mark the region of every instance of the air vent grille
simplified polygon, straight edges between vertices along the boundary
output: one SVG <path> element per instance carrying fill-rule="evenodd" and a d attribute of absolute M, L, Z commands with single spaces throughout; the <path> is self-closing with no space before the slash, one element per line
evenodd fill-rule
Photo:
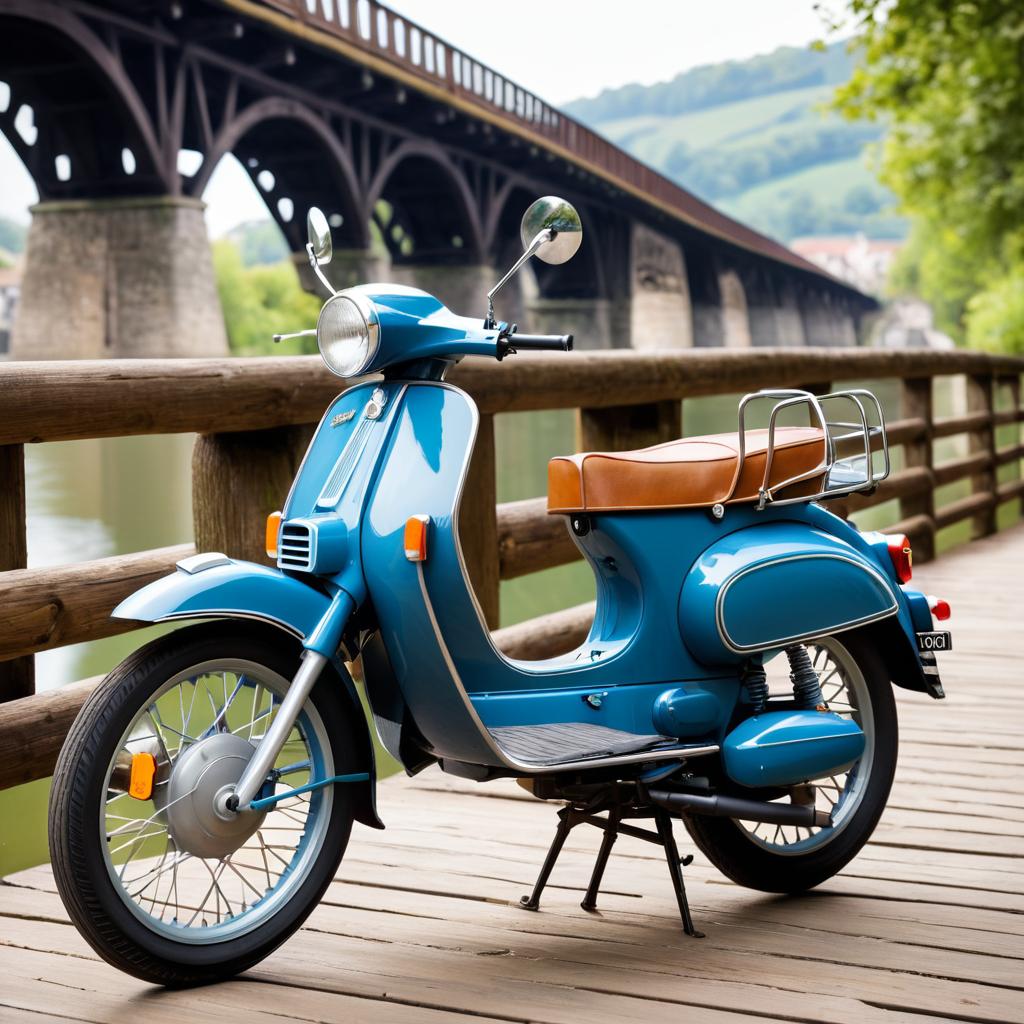
<path fill-rule="evenodd" d="M 312 556 L 313 546 L 310 526 L 302 523 L 286 522 L 282 525 L 279 540 L 279 548 L 277 564 L 281 568 L 308 571 L 312 570 Z"/>

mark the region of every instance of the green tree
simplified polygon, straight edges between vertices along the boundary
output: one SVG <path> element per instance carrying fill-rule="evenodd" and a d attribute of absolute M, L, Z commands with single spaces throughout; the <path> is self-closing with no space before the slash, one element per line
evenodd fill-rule
<path fill-rule="evenodd" d="M 220 240 L 213 244 L 213 263 L 231 350 L 235 355 L 299 354 L 311 354 L 316 352 L 315 338 L 295 339 L 280 347 L 273 345 L 271 334 L 301 330 L 315 325 L 321 304 L 320 299 L 302 290 L 294 266 L 288 261 L 270 265 L 246 267 L 237 246 L 229 240 Z"/>
<path fill-rule="evenodd" d="M 913 236 L 894 279 L 897 285 L 912 286 L 936 307 L 937 324 L 959 340 L 986 347 L 1024 352 L 1024 303 L 1014 296 L 1024 291 L 1024 8 L 1019 0 L 845 0 L 845 13 L 831 15 L 835 31 L 857 30 L 855 51 L 861 60 L 848 83 L 837 91 L 836 106 L 850 118 L 885 119 L 890 127 L 882 148 L 881 176 L 913 220 Z"/>

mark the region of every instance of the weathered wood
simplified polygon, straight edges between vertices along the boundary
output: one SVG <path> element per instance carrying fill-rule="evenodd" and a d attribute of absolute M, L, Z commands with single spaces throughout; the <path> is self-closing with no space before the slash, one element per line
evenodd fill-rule
<path fill-rule="evenodd" d="M 57 757 L 69 729 L 80 709 L 102 677 L 97 677 L 57 689 L 36 694 L 0 705 L 0 789 L 47 777 L 51 774 Z"/>
<path fill-rule="evenodd" d="M 318 422 L 329 402 L 345 385 L 327 370 L 318 356 L 233 359 L 143 359 L 15 362 L 2 365 L 3 387 L 0 391 L 0 444 L 166 433 L 216 433 L 265 429 L 286 425 Z"/>
<path fill-rule="evenodd" d="M 580 407 L 578 423 L 579 451 L 624 451 L 642 448 L 680 438 L 682 431 L 682 404 L 678 399 L 633 405 L 592 408 Z"/>
<path fill-rule="evenodd" d="M 0 445 L 39 441 L 183 432 L 220 433 L 316 422 L 343 384 L 326 370 L 317 356 L 237 359 L 141 359 L 8 363 L 3 366 L 4 387 L 0 392 Z M 622 406 L 757 389 L 767 384 L 788 388 L 804 382 L 869 377 L 915 377 L 962 373 L 1011 375 L 1024 372 L 1024 359 L 967 351 L 928 352 L 819 348 L 782 348 L 758 350 L 693 350 L 674 352 L 582 352 L 559 355 L 556 373 L 552 356 L 522 354 L 498 364 L 483 358 L 466 359 L 449 374 L 451 382 L 470 391 L 483 413 L 561 408 Z M 63 411 L 73 404 L 74 417 Z"/>
<path fill-rule="evenodd" d="M 902 389 L 902 409 L 906 417 L 924 423 L 924 430 L 913 439 L 907 439 L 903 441 L 904 463 L 906 467 L 921 469 L 930 474 L 933 469 L 933 449 L 931 425 L 934 419 L 933 383 L 930 376 L 904 379 Z M 928 487 L 917 492 L 900 495 L 900 514 L 905 519 L 923 517 L 919 522 L 932 525 L 932 529 L 920 529 L 916 539 L 915 556 L 920 563 L 932 560 L 935 556 L 934 518 L 935 514 L 934 491 L 936 481 L 933 476 Z"/>
<path fill-rule="evenodd" d="M 500 578 L 504 580 L 577 560 L 582 556 L 572 539 L 566 524 L 566 516 L 547 515 L 547 498 L 542 497 L 500 504 L 497 509 L 497 533 Z"/>
<path fill-rule="evenodd" d="M 24 453 L 22 444 L 0 445 L 0 581 L 8 570 L 23 570 L 27 563 L 26 508 Z M 30 695 L 34 692 L 34 663 L 31 656 L 23 656 L 0 663 L 0 703 Z M 7 621 L 6 628 L 10 628 L 10 618 L 5 602 L 0 600 Z"/>
<path fill-rule="evenodd" d="M 192 457 L 192 509 L 197 551 L 221 551 L 230 556 L 265 564 L 275 564 L 266 554 L 265 543 L 266 518 L 271 513 L 282 508 L 310 438 L 312 427 L 294 426 L 285 428 L 197 436 Z"/>
<path fill-rule="evenodd" d="M 110 611 L 127 596 L 154 580 L 174 571 L 175 562 L 195 552 L 193 545 L 180 545 L 61 566 L 17 570 L 0 574 L 0 606 L 4 611 L 3 627 L 0 631 L 0 659 L 7 659 L 57 647 L 112 636 L 137 628 L 138 623 L 110 618 Z"/>
<path fill-rule="evenodd" d="M 476 442 L 459 509 L 459 534 L 467 569 L 487 625 L 493 629 L 500 624 L 500 582 L 496 501 L 496 462 L 493 415 L 481 415 Z"/>
<path fill-rule="evenodd" d="M 940 438 L 962 434 L 985 429 L 991 424 L 991 414 L 983 411 L 974 411 L 970 413 L 934 420 L 933 437 Z"/>
<path fill-rule="evenodd" d="M 993 390 L 993 378 L 991 374 L 969 374 L 966 379 L 967 385 L 967 404 L 969 412 L 987 416 L 988 422 L 968 434 L 969 451 L 973 454 L 982 453 L 987 456 L 987 463 L 970 475 L 974 494 L 994 496 L 996 490 L 995 457 L 995 432 L 993 424 L 994 399 Z M 972 517 L 974 536 L 985 536 L 996 531 L 996 502 L 979 507 L 979 511 Z"/>
<path fill-rule="evenodd" d="M 918 441 L 928 433 L 929 423 L 924 417 L 910 417 L 891 422 L 886 425 L 886 433 L 890 445 L 904 444 L 908 442 Z"/>
<path fill-rule="evenodd" d="M 986 451 L 979 451 L 963 458 L 949 460 L 934 467 L 935 486 L 938 487 L 984 471 L 990 468 L 992 464 L 992 457 Z"/>
<path fill-rule="evenodd" d="M 528 620 L 521 623 L 494 631 L 493 638 L 497 647 L 509 657 L 536 660 L 552 657 L 570 650 L 584 640 L 593 621 L 595 602 L 588 602 L 552 614 Z"/>
<path fill-rule="evenodd" d="M 931 470 L 925 467 L 915 467 L 902 470 L 892 474 L 878 485 L 874 492 L 863 494 L 852 494 L 843 499 L 850 512 L 875 506 L 893 499 L 904 499 L 918 495 L 930 493 L 933 487 L 933 476 Z"/>
<path fill-rule="evenodd" d="M 994 509 L 997 503 L 997 499 L 995 493 L 978 493 L 950 503 L 937 509 L 935 517 L 937 529 L 942 529 L 969 517 L 983 517 L 987 519 Z"/>

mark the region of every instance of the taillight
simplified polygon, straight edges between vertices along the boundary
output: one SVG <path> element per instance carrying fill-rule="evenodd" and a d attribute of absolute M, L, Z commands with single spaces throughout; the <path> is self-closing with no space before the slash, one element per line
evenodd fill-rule
<path fill-rule="evenodd" d="M 886 540 L 889 554 L 897 580 L 902 584 L 908 583 L 912 577 L 912 552 L 909 540 L 905 535 L 887 535 Z"/>
<path fill-rule="evenodd" d="M 950 618 L 951 610 L 949 603 L 947 601 L 930 595 L 927 599 L 933 618 L 940 621 L 944 621 Z"/>

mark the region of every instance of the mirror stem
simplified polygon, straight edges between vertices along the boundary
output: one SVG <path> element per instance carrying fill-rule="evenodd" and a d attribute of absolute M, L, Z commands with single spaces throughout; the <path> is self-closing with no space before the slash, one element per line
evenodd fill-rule
<path fill-rule="evenodd" d="M 312 243 L 307 243 L 306 250 L 310 266 L 321 283 L 332 296 L 338 293 L 331 284 L 322 271 L 314 251 Z"/>
<path fill-rule="evenodd" d="M 537 233 L 527 248 L 516 262 L 487 294 L 487 300 L 488 306 L 486 319 L 484 325 L 485 329 L 492 329 L 495 325 L 493 310 L 493 297 L 522 267 L 540 248 L 544 244 L 552 240 L 558 232 L 550 228 L 546 228 Z"/>

